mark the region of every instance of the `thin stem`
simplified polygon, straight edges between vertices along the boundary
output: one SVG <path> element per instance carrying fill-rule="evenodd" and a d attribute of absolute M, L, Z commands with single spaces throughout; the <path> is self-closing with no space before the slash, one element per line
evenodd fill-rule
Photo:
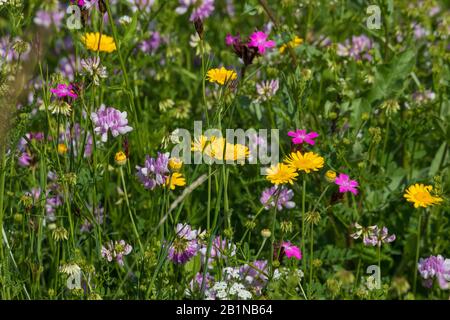
<path fill-rule="evenodd" d="M 420 245 L 421 229 L 422 217 L 422 213 L 423 212 L 419 211 L 419 217 L 418 219 L 417 234 L 416 253 L 414 267 L 413 266 L 414 274 L 413 287 L 413 291 L 414 295 L 416 295 L 417 281 L 417 264 L 419 259 Z"/>
<path fill-rule="evenodd" d="M 144 252 L 144 248 L 140 239 L 134 219 L 132 214 L 130 205 L 129 203 L 127 190 L 125 181 L 122 167 L 119 168 L 123 189 L 123 190 L 128 211 L 132 223 L 133 229 L 133 230 L 137 239 L 141 250 L 141 254 L 145 253 Z"/>
<path fill-rule="evenodd" d="M 309 286 L 309 290 L 312 290 L 313 268 L 313 251 L 314 235 L 313 231 L 314 229 L 314 225 L 315 224 L 311 223 L 311 227 L 310 242 L 310 269 Z"/>
<path fill-rule="evenodd" d="M 306 179 L 305 175 L 303 180 L 302 195 L 302 231 L 301 235 L 302 241 L 302 252 L 305 252 L 305 232 L 306 234 L 305 227 L 305 217 L 306 213 L 305 212 L 306 194 Z"/>

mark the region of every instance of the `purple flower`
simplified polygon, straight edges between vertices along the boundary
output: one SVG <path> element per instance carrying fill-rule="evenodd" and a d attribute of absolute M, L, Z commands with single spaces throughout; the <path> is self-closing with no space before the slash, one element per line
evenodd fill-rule
<path fill-rule="evenodd" d="M 431 287 L 433 282 L 433 278 L 436 278 L 441 289 L 448 289 L 450 280 L 450 259 L 445 259 L 443 256 L 440 255 L 436 256 L 431 256 L 425 259 L 420 258 L 418 265 L 418 270 L 420 274 L 424 280 L 424 285 L 429 288 Z"/>
<path fill-rule="evenodd" d="M 137 11 L 144 11 L 148 13 L 150 12 L 152 6 L 154 5 L 155 1 L 156 0 L 128 0 L 128 2 L 131 6 L 131 9 L 133 13 Z"/>
<path fill-rule="evenodd" d="M 364 59 L 368 61 L 372 61 L 372 57 L 370 53 L 369 53 L 373 46 L 372 41 L 368 37 L 364 35 L 358 36 L 352 36 L 351 42 L 347 39 L 344 44 L 338 44 L 337 54 L 340 56 L 349 57 L 353 59 L 358 61 Z"/>
<path fill-rule="evenodd" d="M 261 54 L 264 54 L 266 49 L 275 47 L 275 41 L 271 40 L 267 41 L 268 35 L 265 33 L 261 31 L 256 31 L 250 36 L 250 40 L 248 44 L 249 47 L 253 47 L 258 48 L 258 52 Z"/>
<path fill-rule="evenodd" d="M 384 243 L 389 243 L 393 242 L 396 238 L 395 234 L 389 235 L 387 227 L 382 227 L 381 229 L 376 225 L 365 228 L 355 222 L 354 226 L 356 230 L 350 236 L 356 240 L 362 236 L 364 245 L 367 246 L 380 246 Z"/>
<path fill-rule="evenodd" d="M 246 285 L 254 289 L 257 295 L 261 295 L 262 291 L 266 284 L 268 280 L 268 265 L 267 261 L 263 260 L 256 260 L 250 265 L 246 264 L 240 267 L 239 270 L 242 279 Z"/>
<path fill-rule="evenodd" d="M 297 144 L 302 144 L 306 142 L 307 143 L 311 145 L 314 145 L 315 143 L 314 139 L 318 137 L 319 135 L 318 133 L 313 131 L 308 133 L 306 132 L 308 131 L 304 130 L 297 129 L 294 131 L 290 131 L 288 132 L 288 136 L 292 137 L 292 143 Z"/>
<path fill-rule="evenodd" d="M 432 102 L 436 97 L 436 94 L 430 90 L 426 90 L 422 92 L 416 92 L 412 94 L 412 98 L 415 103 L 420 104 L 424 104 Z"/>
<path fill-rule="evenodd" d="M 416 40 L 420 40 L 421 38 L 426 37 L 429 33 L 427 30 L 418 23 L 414 23 L 416 24 L 413 24 L 413 33 L 414 37 Z"/>
<path fill-rule="evenodd" d="M 69 124 L 66 128 L 65 132 L 61 133 L 59 139 L 59 143 L 63 143 L 67 145 L 68 149 L 72 151 L 75 157 L 79 156 L 78 155 L 78 151 L 84 144 L 84 153 L 83 155 L 86 159 L 92 155 L 93 147 L 93 137 L 89 131 L 86 135 L 84 129 L 82 129 L 79 123 L 75 123 L 72 128 Z M 84 142 L 83 140 L 86 136 L 86 140 Z"/>
<path fill-rule="evenodd" d="M 99 109 L 95 112 L 91 113 L 91 120 L 93 121 L 95 129 L 94 130 L 96 133 L 101 135 L 101 142 L 107 142 L 108 138 L 108 131 L 110 131 L 113 137 L 117 137 L 119 135 L 123 135 L 133 130 L 133 128 L 128 125 L 127 112 L 121 112 L 115 108 L 109 107 L 105 107 L 105 105 L 101 105 Z"/>
<path fill-rule="evenodd" d="M 65 12 L 57 9 L 52 11 L 41 10 L 43 9 L 36 11 L 36 15 L 33 20 L 36 25 L 41 26 L 47 28 L 51 27 L 53 25 L 55 26 L 58 31 L 62 25 L 62 21 L 65 14 Z"/>
<path fill-rule="evenodd" d="M 15 43 L 19 42 L 17 41 L 23 41 L 18 37 L 12 39 L 7 35 L 0 38 L 0 58 L 1 58 L 7 62 L 18 60 L 20 56 L 22 60 L 26 60 L 29 55 L 30 49 L 29 45 L 25 53 L 23 53 L 20 55 L 15 51 L 13 47 Z"/>
<path fill-rule="evenodd" d="M 229 257 L 233 257 L 236 253 L 236 245 L 224 238 L 217 236 L 213 241 L 211 247 L 209 255 L 208 263 L 208 267 L 211 268 L 213 267 L 212 264 L 215 260 L 222 259 L 226 260 Z M 205 261 L 208 249 L 208 245 L 206 243 L 200 250 L 202 257 L 202 261 Z"/>
<path fill-rule="evenodd" d="M 125 256 L 129 254 L 132 250 L 132 246 L 128 244 L 123 240 L 119 240 L 121 241 L 115 241 L 114 243 L 111 241 L 104 246 L 102 246 L 101 253 L 102 257 L 106 259 L 110 263 L 114 258 L 120 266 L 124 266 L 123 256 Z"/>
<path fill-rule="evenodd" d="M 227 46 L 231 46 L 240 42 L 240 35 L 234 36 L 230 34 L 226 34 L 228 35 L 225 38 L 225 42 Z"/>
<path fill-rule="evenodd" d="M 207 273 L 204 275 L 202 272 L 198 272 L 195 276 L 191 281 L 189 285 L 190 292 L 198 292 L 202 290 L 202 284 L 206 293 L 211 287 L 214 280 L 214 277 Z M 205 283 L 203 286 L 203 278 L 205 276 Z"/>
<path fill-rule="evenodd" d="M 199 232 L 192 229 L 190 225 L 178 223 L 176 229 L 176 234 L 175 238 L 173 242 L 169 248 L 168 254 L 168 258 L 173 262 L 177 264 L 184 264 L 197 254 L 199 247 L 197 239 Z"/>
<path fill-rule="evenodd" d="M 18 164 L 23 167 L 27 167 L 30 166 L 33 158 L 32 157 L 28 152 L 24 152 L 19 156 L 18 160 Z"/>
<path fill-rule="evenodd" d="M 194 21 L 198 19 L 203 20 L 211 15 L 214 10 L 214 0 L 179 0 L 179 5 L 176 9 L 176 13 L 181 15 L 186 13 L 190 7 L 193 7 L 192 12 L 190 17 L 190 21 Z"/>
<path fill-rule="evenodd" d="M 169 171 L 168 166 L 169 158 L 167 154 L 159 153 L 156 159 L 151 157 L 147 155 L 145 162 L 143 166 L 136 166 L 138 178 L 146 189 L 153 190 L 155 187 L 160 186 L 165 184 Z"/>
<path fill-rule="evenodd" d="M 285 187 L 281 187 L 281 191 L 279 192 L 277 204 L 277 208 L 280 212 L 283 208 L 290 209 L 295 207 L 295 203 L 291 200 L 294 195 L 293 191 Z M 260 200 L 266 210 L 268 210 L 275 207 L 275 203 L 277 196 L 277 191 L 279 187 L 277 186 L 273 186 L 264 190 L 263 191 Z"/>
<path fill-rule="evenodd" d="M 142 41 L 139 45 L 139 48 L 142 52 L 147 53 L 153 53 L 158 49 L 161 44 L 162 41 L 160 33 L 156 31 L 154 31 L 153 33 L 152 31 L 150 38 Z"/>
<path fill-rule="evenodd" d="M 58 84 L 56 88 L 51 88 L 50 91 L 58 97 L 61 98 L 70 97 L 75 99 L 79 96 L 75 93 L 73 86 L 70 84 L 71 85 L 62 84 Z"/>
<path fill-rule="evenodd" d="M 75 73 L 80 71 L 79 67 L 80 63 L 79 59 L 76 60 L 74 55 L 70 55 L 67 57 L 63 57 L 58 63 L 58 65 L 56 69 L 57 72 L 61 73 L 62 76 L 69 81 L 74 81 L 75 77 Z"/>
<path fill-rule="evenodd" d="M 100 206 L 98 206 L 94 211 L 94 216 L 96 223 L 100 225 L 103 224 L 104 220 L 104 208 Z M 80 228 L 80 232 L 90 232 L 92 229 L 94 225 L 87 219 L 86 218 Z M 90 212 L 92 212 L 92 208 L 88 208 L 90 209 Z"/>

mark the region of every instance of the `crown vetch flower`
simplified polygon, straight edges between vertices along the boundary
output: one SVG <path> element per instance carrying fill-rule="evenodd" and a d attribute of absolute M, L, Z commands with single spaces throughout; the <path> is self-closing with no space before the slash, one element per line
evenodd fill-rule
<path fill-rule="evenodd" d="M 129 254 L 132 250 L 132 246 L 126 243 L 124 240 L 119 240 L 121 241 L 110 242 L 106 244 L 106 247 L 102 245 L 101 255 L 109 262 L 111 262 L 114 258 L 120 266 L 124 266 L 123 257 Z"/>
<path fill-rule="evenodd" d="M 431 256 L 425 259 L 420 258 L 418 265 L 418 270 L 421 276 L 424 280 L 424 286 L 431 288 L 433 282 L 433 278 L 436 278 L 441 289 L 448 289 L 450 280 L 450 259 L 447 259 L 440 255 L 436 256 Z"/>
<path fill-rule="evenodd" d="M 260 200 L 266 210 L 275 207 L 275 201 L 279 212 L 284 208 L 290 209 L 295 207 L 295 203 L 290 200 L 293 198 L 294 194 L 292 190 L 282 186 L 281 189 L 277 186 L 273 186 L 264 190 L 263 191 Z M 280 190 L 278 195 L 278 190 Z"/>
<path fill-rule="evenodd" d="M 153 190 L 155 187 L 165 185 L 167 177 L 169 170 L 168 166 L 169 158 L 167 154 L 159 153 L 156 159 L 151 157 L 147 155 L 144 165 L 142 167 L 136 166 L 138 178 L 146 189 Z"/>
<path fill-rule="evenodd" d="M 296 131 L 290 131 L 288 132 L 288 136 L 292 137 L 292 142 L 295 144 L 302 144 L 306 142 L 307 143 L 311 145 L 314 145 L 315 143 L 314 139 L 318 137 L 320 135 L 319 134 L 313 131 L 309 133 L 306 132 L 306 130 L 301 130 L 297 129 Z"/>
<path fill-rule="evenodd" d="M 357 181 L 355 180 L 350 180 L 349 176 L 345 174 L 341 173 L 340 173 L 338 177 L 334 180 L 335 184 L 339 186 L 339 192 L 343 193 L 347 192 L 351 192 L 352 194 L 357 195 L 358 191 L 357 189 L 359 185 Z"/>
<path fill-rule="evenodd" d="M 390 235 L 388 234 L 388 230 L 386 227 L 382 227 L 381 229 L 377 226 L 372 226 L 370 231 L 367 235 L 363 237 L 363 241 L 364 245 L 369 246 L 380 246 L 384 243 L 388 243 L 393 242 L 396 238 L 395 234 Z"/>
<path fill-rule="evenodd" d="M 258 52 L 261 54 L 264 54 L 266 49 L 275 47 L 275 41 L 271 40 L 267 41 L 268 35 L 261 31 L 257 31 L 250 35 L 250 40 L 248 44 L 248 46 L 258 48 Z"/>
<path fill-rule="evenodd" d="M 438 204 L 444 200 L 440 197 L 434 196 L 429 192 L 434 188 L 430 185 L 418 184 L 414 184 L 407 189 L 403 197 L 409 202 L 414 203 L 414 207 L 417 208 L 421 207 L 425 208 L 433 205 Z"/>
<path fill-rule="evenodd" d="M 59 84 L 58 84 L 56 88 L 52 88 L 49 90 L 59 98 L 60 98 L 70 97 L 75 99 L 79 96 L 75 93 L 73 85 Z"/>
<path fill-rule="evenodd" d="M 197 254 L 199 247 L 198 243 L 197 238 L 199 234 L 197 230 L 192 230 L 191 225 L 178 223 L 176 227 L 176 234 L 175 238 L 173 242 L 169 248 L 168 254 L 168 258 L 173 262 L 177 264 L 184 264 Z"/>
<path fill-rule="evenodd" d="M 289 241 L 287 242 L 283 242 L 281 246 L 282 247 L 287 258 L 291 258 L 293 257 L 298 260 L 301 260 L 302 258 L 301 249 L 300 251 L 299 247 L 295 246 L 290 242 Z"/>
<path fill-rule="evenodd" d="M 293 184 L 293 181 L 295 181 L 298 174 L 296 171 L 296 169 L 282 163 L 280 163 L 272 166 L 266 170 L 267 174 L 266 179 L 270 181 L 272 183 L 277 185 L 280 184 L 284 184 L 288 183 Z"/>
<path fill-rule="evenodd" d="M 127 112 L 121 112 L 114 108 L 101 105 L 99 109 L 95 112 L 91 113 L 91 119 L 94 124 L 94 130 L 96 133 L 101 135 L 101 141 L 105 143 L 108 139 L 108 132 L 110 131 L 113 137 L 117 137 L 119 135 L 123 135 L 133 130 L 133 128 L 128 125 Z"/>
<path fill-rule="evenodd" d="M 175 12 L 181 15 L 186 13 L 190 7 L 193 7 L 192 12 L 190 18 L 190 22 L 198 19 L 203 20 L 211 15 L 214 10 L 214 0 L 179 0 L 179 5 L 176 9 Z"/>
<path fill-rule="evenodd" d="M 274 79 L 269 81 L 265 81 L 256 84 L 256 90 L 258 94 L 259 95 L 258 100 L 262 101 L 266 101 L 271 99 L 275 95 L 279 88 L 279 83 L 278 79 Z"/>

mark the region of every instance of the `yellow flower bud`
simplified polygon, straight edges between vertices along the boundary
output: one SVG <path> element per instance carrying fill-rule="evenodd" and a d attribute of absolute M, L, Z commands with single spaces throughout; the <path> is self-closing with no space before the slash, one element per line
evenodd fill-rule
<path fill-rule="evenodd" d="M 267 238 L 269 238 L 271 235 L 271 231 L 268 229 L 264 229 L 260 231 L 262 232 L 261 233 L 262 237 Z"/>
<path fill-rule="evenodd" d="M 327 181 L 331 183 L 335 181 L 337 175 L 335 171 L 329 170 L 325 173 L 325 177 Z"/>
<path fill-rule="evenodd" d="M 125 164 L 127 160 L 127 157 L 124 152 L 120 151 L 115 154 L 115 161 L 117 165 L 121 166 Z"/>
<path fill-rule="evenodd" d="M 175 171 L 179 171 L 181 168 L 183 164 L 183 162 L 178 158 L 170 158 L 168 164 L 170 170 Z"/>
<path fill-rule="evenodd" d="M 57 147 L 58 153 L 58 154 L 63 155 L 67 153 L 68 149 L 68 148 L 64 143 L 60 143 L 60 145 L 59 143 Z"/>

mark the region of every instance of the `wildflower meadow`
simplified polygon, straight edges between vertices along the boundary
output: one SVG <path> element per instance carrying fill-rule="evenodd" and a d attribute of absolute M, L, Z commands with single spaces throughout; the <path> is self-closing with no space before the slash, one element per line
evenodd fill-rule
<path fill-rule="evenodd" d="M 411 300 L 449 300 L 450 281 L 450 90 L 450 2 L 441 0 L 99 0 L 0 0 L 0 300 Z"/>

